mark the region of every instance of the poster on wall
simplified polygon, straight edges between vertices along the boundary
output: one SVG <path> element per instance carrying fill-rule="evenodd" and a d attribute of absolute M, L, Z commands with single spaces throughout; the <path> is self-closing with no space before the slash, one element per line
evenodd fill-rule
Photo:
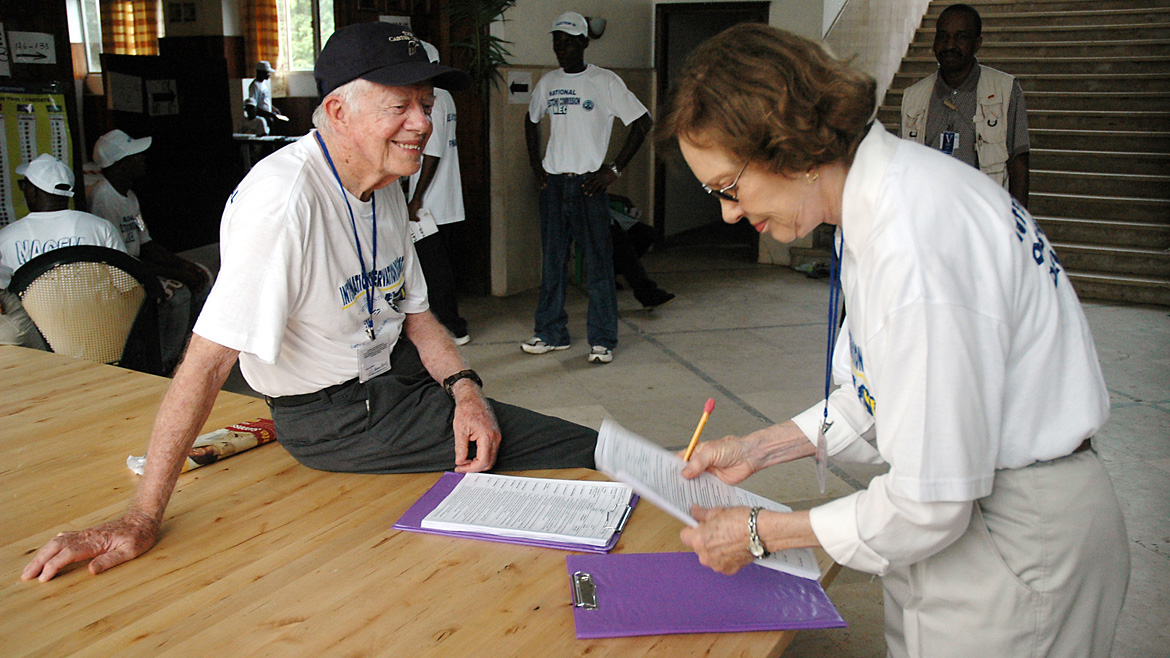
<path fill-rule="evenodd" d="M 5 128 L 0 134 L 0 227 L 5 226 L 28 213 L 27 205 L 15 184 L 16 179 L 15 168 L 21 164 L 32 160 L 42 153 L 49 153 L 71 167 L 73 162 L 72 143 L 65 107 L 64 94 L 24 92 L 0 89 L 0 122 Z"/>
<path fill-rule="evenodd" d="M 0 76 L 7 77 L 11 75 L 10 64 L 10 56 L 6 33 L 2 23 L 0 23 Z"/>

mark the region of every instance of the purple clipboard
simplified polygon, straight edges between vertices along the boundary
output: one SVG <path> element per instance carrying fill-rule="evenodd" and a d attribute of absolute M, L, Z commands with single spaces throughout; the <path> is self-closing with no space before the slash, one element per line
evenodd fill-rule
<path fill-rule="evenodd" d="M 460 473 L 446 472 L 439 479 L 414 505 L 410 507 L 392 527 L 398 530 L 497 542 L 517 544 L 571 551 L 578 551 L 596 553 L 606 553 L 616 545 L 621 536 L 621 527 L 605 546 L 593 546 L 567 542 L 500 536 L 482 533 L 439 530 L 421 527 L 421 521 L 447 497 L 464 476 Z M 628 504 L 631 513 L 639 498 L 635 493 Z"/>
<path fill-rule="evenodd" d="M 845 623 L 818 582 L 750 564 L 732 576 L 722 575 L 700 564 L 695 553 L 634 553 L 606 555 L 569 555 L 567 561 L 577 639 L 689 633 L 759 631 L 845 627 Z"/>

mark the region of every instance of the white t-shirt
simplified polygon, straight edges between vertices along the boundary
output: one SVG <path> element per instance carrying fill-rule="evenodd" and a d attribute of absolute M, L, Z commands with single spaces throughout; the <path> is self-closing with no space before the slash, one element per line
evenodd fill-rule
<path fill-rule="evenodd" d="M 139 257 L 141 246 L 151 241 L 151 237 L 142 216 L 139 202 L 133 190 L 128 190 L 126 196 L 121 195 L 102 175 L 90 190 L 90 212 L 107 220 L 119 229 L 126 251 L 132 256 Z"/>
<path fill-rule="evenodd" d="M 378 337 L 386 337 L 391 349 L 400 335 L 405 314 L 428 310 L 426 285 L 406 228 L 406 205 L 397 182 L 376 191 L 369 203 L 342 192 L 312 132 L 256 164 L 228 199 L 221 222 L 221 269 L 193 331 L 206 339 L 240 351 L 241 372 L 252 388 L 269 396 L 304 394 L 355 378 L 360 368 L 356 348 L 368 344 L 364 323 L 369 316 L 362 272 L 346 199 L 353 211 L 365 269 L 375 269 L 374 324 Z M 377 264 L 371 263 L 374 206 L 377 214 Z"/>
<path fill-rule="evenodd" d="M 830 454 L 840 453 L 864 437 L 876 435 L 877 451 L 892 468 L 856 494 L 813 509 L 810 518 L 819 540 L 836 560 L 854 568 L 883 574 L 890 563 L 908 564 L 943 549 L 965 529 L 972 501 L 991 494 L 996 469 L 1015 468 L 1068 455 L 1107 421 L 1108 395 L 1089 328 L 1074 290 L 1034 219 L 1002 189 L 981 173 L 937 151 L 892 136 L 876 123 L 861 145 L 846 180 L 840 236 L 844 236 L 842 286 L 847 308 L 847 339 L 838 342 L 850 362 L 850 374 L 830 397 Z M 809 439 L 815 439 L 824 407 L 819 403 L 794 419 Z"/>
<path fill-rule="evenodd" d="M 248 98 L 252 99 L 255 102 L 258 112 L 272 112 L 271 96 L 271 78 L 262 81 L 253 79 L 249 86 Z"/>
<path fill-rule="evenodd" d="M 14 271 L 31 259 L 44 253 L 62 247 L 81 245 L 103 246 L 126 252 L 126 248 L 113 225 L 101 218 L 85 212 L 67 209 L 53 212 L 34 212 L 0 230 L 0 288 L 7 288 Z"/>
<path fill-rule="evenodd" d="M 434 88 L 435 102 L 431 115 L 433 129 L 423 153 L 440 159 L 435 172 L 424 194 L 422 207 L 430 210 L 438 225 L 454 223 L 466 219 L 461 185 L 456 134 L 456 108 L 451 94 L 444 89 Z M 410 198 L 412 198 L 420 175 L 416 172 L 410 179 Z"/>
<path fill-rule="evenodd" d="M 550 117 L 550 136 L 542 166 L 548 174 L 583 174 L 597 171 L 605 161 L 614 117 L 619 117 L 626 126 L 648 112 L 645 107 L 629 90 L 619 76 L 608 70 L 590 64 L 581 73 L 569 74 L 560 69 L 547 73 L 536 84 L 529 107 L 528 116 L 533 123 L 539 123 L 547 113 Z"/>

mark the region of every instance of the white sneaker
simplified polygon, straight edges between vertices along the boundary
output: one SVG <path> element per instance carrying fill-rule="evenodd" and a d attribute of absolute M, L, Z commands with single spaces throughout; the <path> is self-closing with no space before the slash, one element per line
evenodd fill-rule
<path fill-rule="evenodd" d="M 612 350 L 602 346 L 592 346 L 591 351 L 587 356 L 588 363 L 610 363 L 613 359 Z"/>
<path fill-rule="evenodd" d="M 468 344 L 471 340 L 470 334 L 465 334 L 461 336 L 453 337 L 453 342 L 458 346 L 462 346 Z"/>
<path fill-rule="evenodd" d="M 550 345 L 538 337 L 535 336 L 521 343 L 521 349 L 525 352 L 531 354 L 544 354 L 550 351 L 557 350 L 564 350 L 569 349 L 570 344 L 560 345 Z"/>

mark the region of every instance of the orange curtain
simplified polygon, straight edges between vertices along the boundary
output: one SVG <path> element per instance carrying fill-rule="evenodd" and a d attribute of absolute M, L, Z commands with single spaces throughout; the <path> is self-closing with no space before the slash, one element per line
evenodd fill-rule
<path fill-rule="evenodd" d="M 117 54 L 140 55 L 158 55 L 158 0 L 100 0 L 100 8 L 103 48 L 103 52 Z"/>
<path fill-rule="evenodd" d="M 275 68 L 280 69 L 279 25 L 276 0 L 245 0 L 244 33 L 245 39 L 246 71 L 251 71 L 257 62 L 265 59 Z"/>

